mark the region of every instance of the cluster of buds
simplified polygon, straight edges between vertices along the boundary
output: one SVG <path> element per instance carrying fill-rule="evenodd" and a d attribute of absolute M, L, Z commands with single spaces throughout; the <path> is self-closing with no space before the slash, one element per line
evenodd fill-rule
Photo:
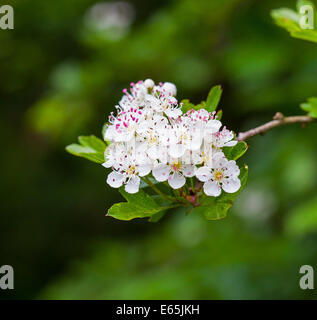
<path fill-rule="evenodd" d="M 131 84 L 130 90 L 124 89 L 122 98 L 116 107 L 117 112 L 110 115 L 104 138 L 111 143 L 106 151 L 104 167 L 112 168 L 112 172 L 108 175 L 107 182 L 111 187 L 118 188 L 124 185 L 127 193 L 135 193 L 139 191 L 141 178 L 151 175 L 158 182 L 167 182 L 171 188 L 176 189 L 183 188 L 187 180 L 196 177 L 200 182 L 206 195 L 216 197 L 220 195 L 222 190 L 228 193 L 233 193 L 239 190 L 241 186 L 239 178 L 240 171 L 235 161 L 227 159 L 223 153 L 222 148 L 236 145 L 233 132 L 222 126 L 215 113 L 211 113 L 204 109 L 197 110 L 193 109 L 183 113 L 176 97 L 177 90 L 174 84 L 168 82 L 156 84 L 150 79 Z"/>

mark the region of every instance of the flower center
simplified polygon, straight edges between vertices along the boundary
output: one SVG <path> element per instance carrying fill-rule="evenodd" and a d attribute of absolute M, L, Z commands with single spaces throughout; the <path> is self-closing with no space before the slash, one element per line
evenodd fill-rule
<path fill-rule="evenodd" d="M 156 144 L 157 140 L 157 138 L 153 135 L 151 134 L 149 138 L 148 139 L 148 143 L 151 144 Z"/>
<path fill-rule="evenodd" d="M 135 172 L 135 166 L 132 165 L 130 166 L 129 167 L 126 171 L 127 174 L 129 175 L 133 175 Z"/>
<path fill-rule="evenodd" d="M 218 181 L 222 181 L 222 180 L 224 176 L 223 177 L 223 172 L 219 171 L 216 171 L 214 174 L 215 179 Z"/>
<path fill-rule="evenodd" d="M 181 163 L 177 161 L 173 162 L 172 161 L 171 166 L 172 170 L 176 172 L 180 170 L 181 166 Z"/>

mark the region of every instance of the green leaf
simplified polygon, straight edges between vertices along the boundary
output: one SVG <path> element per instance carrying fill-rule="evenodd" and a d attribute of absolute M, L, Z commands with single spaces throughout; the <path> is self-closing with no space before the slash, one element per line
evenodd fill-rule
<path fill-rule="evenodd" d="M 209 93 L 206 102 L 205 109 L 211 112 L 215 111 L 217 107 L 221 97 L 222 93 L 222 89 L 220 85 L 217 85 L 212 88 Z"/>
<path fill-rule="evenodd" d="M 285 225 L 285 229 L 287 233 L 295 235 L 311 233 L 312 232 L 316 232 L 317 228 L 317 197 L 308 202 L 301 205 L 293 210 L 287 218 Z"/>
<path fill-rule="evenodd" d="M 235 200 L 239 194 L 243 189 L 245 187 L 248 175 L 248 168 L 249 167 L 245 166 L 240 169 L 240 175 L 239 177 L 241 181 L 241 188 L 235 193 L 231 194 L 223 192 L 219 197 L 210 197 L 206 196 L 202 201 L 199 207 L 196 207 L 193 211 L 197 213 L 203 214 L 207 220 L 218 220 L 222 219 L 226 217 L 229 210 L 233 204 Z"/>
<path fill-rule="evenodd" d="M 222 150 L 229 161 L 230 160 L 236 160 L 243 156 L 247 150 L 248 148 L 248 147 L 247 143 L 243 141 L 239 141 L 236 145 L 237 146 L 229 147 L 224 147 Z"/>
<path fill-rule="evenodd" d="M 135 218 L 139 218 L 150 217 L 158 213 L 166 210 L 170 208 L 170 206 L 160 206 L 155 199 L 140 189 L 138 193 L 132 194 L 125 192 L 123 188 L 120 188 L 119 191 L 128 202 L 114 204 L 108 211 L 107 215 L 115 218 L 121 220 L 130 220 Z"/>
<path fill-rule="evenodd" d="M 216 115 L 216 119 L 220 121 L 221 121 L 223 115 L 223 111 L 221 110 L 219 110 Z"/>
<path fill-rule="evenodd" d="M 162 219 L 164 215 L 165 215 L 167 211 L 162 211 L 158 213 L 153 215 L 153 216 L 150 217 L 148 221 L 154 223 L 155 223 Z"/>
<path fill-rule="evenodd" d="M 81 145 L 89 147 L 94 150 L 101 153 L 104 153 L 106 149 L 106 144 L 100 139 L 93 135 L 89 135 L 91 136 L 80 136 L 78 139 Z"/>
<path fill-rule="evenodd" d="M 307 99 L 307 103 L 303 103 L 299 106 L 305 111 L 308 112 L 308 115 L 314 118 L 317 118 L 317 97 L 312 97 Z"/>
<path fill-rule="evenodd" d="M 181 101 L 182 106 L 181 108 L 183 113 L 185 113 L 192 109 L 195 109 L 195 105 L 191 103 L 188 99 L 185 99 Z"/>
<path fill-rule="evenodd" d="M 301 18 L 300 14 L 293 10 L 286 8 L 282 8 L 280 9 L 276 9 L 271 11 L 271 15 L 274 20 L 276 24 L 285 29 L 289 32 L 292 37 L 309 41 L 317 43 L 317 31 L 312 29 L 302 29 L 299 23 Z M 298 7 L 304 4 L 312 4 L 309 2 L 303 1 L 298 2 Z"/>
<path fill-rule="evenodd" d="M 106 149 L 107 144 L 100 139 L 92 135 L 90 136 L 80 136 L 78 139 L 80 144 L 72 144 L 66 147 L 66 150 L 73 155 L 85 158 L 89 160 L 100 164 L 105 162 L 104 155 L 104 153 Z"/>

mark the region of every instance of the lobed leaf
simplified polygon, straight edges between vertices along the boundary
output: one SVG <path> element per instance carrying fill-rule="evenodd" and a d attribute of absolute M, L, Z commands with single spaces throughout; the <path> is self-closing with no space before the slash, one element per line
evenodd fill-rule
<path fill-rule="evenodd" d="M 78 139 L 80 144 L 72 144 L 66 147 L 67 152 L 71 154 L 76 156 L 85 158 L 91 161 L 101 164 L 105 162 L 104 155 L 107 146 L 105 142 L 104 142 L 100 139 L 92 135 L 90 136 L 80 136 Z"/>
<path fill-rule="evenodd" d="M 182 105 L 182 108 L 181 108 L 183 112 L 184 113 L 185 113 L 190 110 L 195 109 L 196 109 L 194 104 L 189 101 L 189 99 L 185 99 L 181 101 Z"/>
<path fill-rule="evenodd" d="M 114 204 L 108 211 L 107 215 L 115 218 L 121 220 L 131 220 L 136 218 L 140 218 L 151 217 L 156 214 L 166 211 L 170 207 L 160 205 L 155 199 L 140 189 L 138 193 L 132 194 L 125 192 L 123 188 L 120 188 L 119 191 L 128 202 Z M 153 222 L 158 221 L 161 216 L 153 217 Z"/>
<path fill-rule="evenodd" d="M 78 139 L 81 145 L 89 147 L 94 150 L 101 153 L 104 153 L 106 148 L 106 144 L 100 139 L 93 135 L 89 135 L 91 136 L 80 136 Z"/>
<path fill-rule="evenodd" d="M 248 147 L 247 143 L 243 141 L 239 141 L 236 145 L 237 146 L 229 147 L 223 147 L 222 151 L 223 151 L 225 155 L 228 160 L 237 160 L 244 155 L 248 148 Z"/>

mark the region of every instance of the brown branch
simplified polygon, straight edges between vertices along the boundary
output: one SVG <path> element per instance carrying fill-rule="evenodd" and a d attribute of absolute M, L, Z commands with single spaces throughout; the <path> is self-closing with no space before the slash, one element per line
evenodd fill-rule
<path fill-rule="evenodd" d="M 259 134 L 262 135 L 273 128 L 284 125 L 294 123 L 301 123 L 303 126 L 308 123 L 315 121 L 316 119 L 313 118 L 309 116 L 293 116 L 285 117 L 282 113 L 278 112 L 277 112 L 272 121 L 271 121 L 253 129 L 249 130 L 248 131 L 239 133 L 237 139 L 239 141 L 244 141 L 250 138 Z"/>

